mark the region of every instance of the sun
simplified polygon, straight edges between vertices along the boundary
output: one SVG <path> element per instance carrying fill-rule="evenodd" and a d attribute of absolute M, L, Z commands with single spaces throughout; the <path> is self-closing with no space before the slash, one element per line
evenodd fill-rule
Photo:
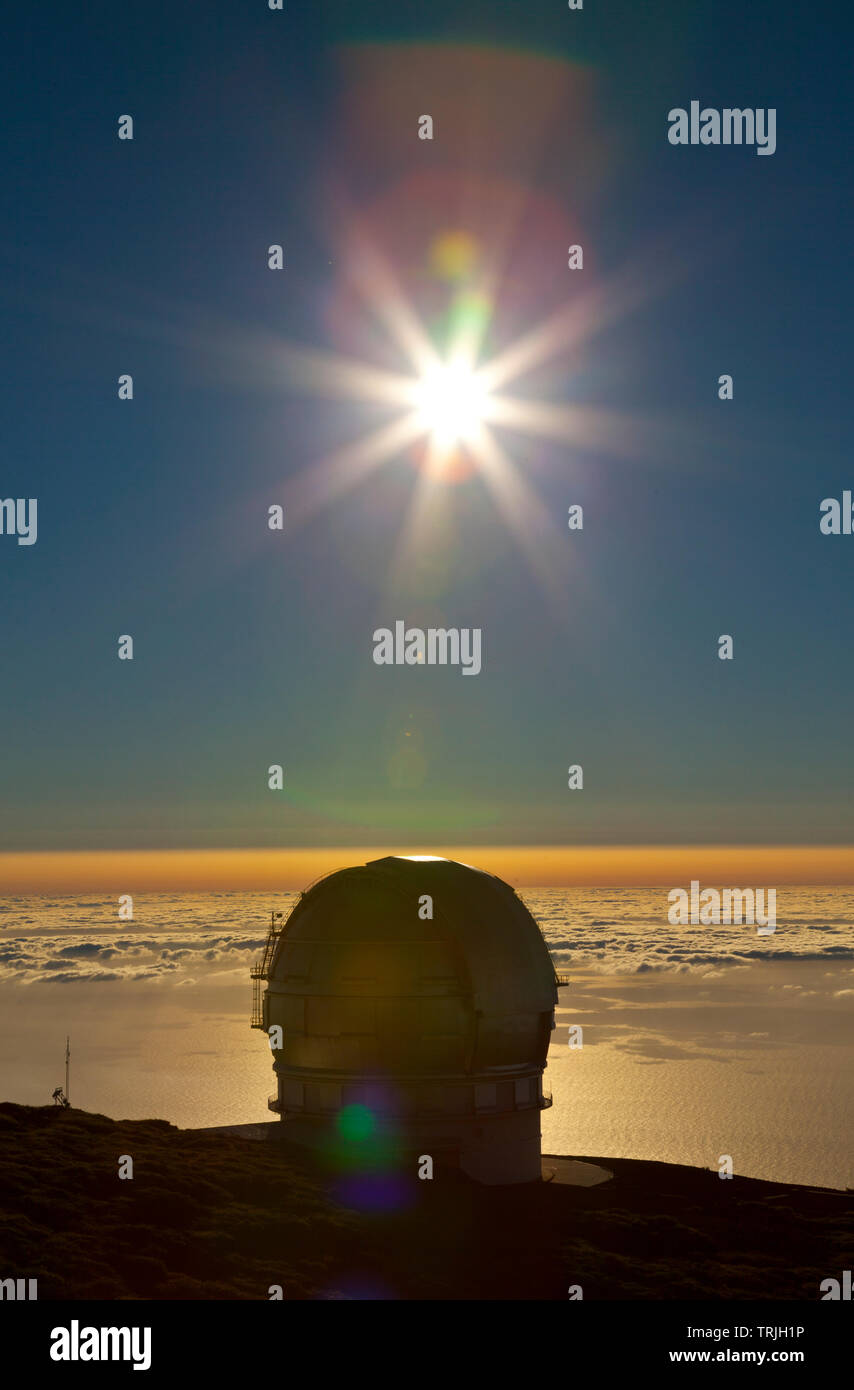
<path fill-rule="evenodd" d="M 448 496 L 443 489 L 473 478 L 487 492 L 558 612 L 565 613 L 564 565 L 568 545 L 556 518 L 554 499 L 541 498 L 529 479 L 530 441 L 541 439 L 564 447 L 634 459 L 659 445 L 645 438 L 649 422 L 633 414 L 622 417 L 574 398 L 569 402 L 515 395 L 515 384 L 564 356 L 575 360 L 593 334 L 635 308 L 649 296 L 649 279 L 630 270 L 571 298 L 499 348 L 497 334 L 488 332 L 502 288 L 494 270 L 475 283 L 477 247 L 462 234 L 450 237 L 432 268 L 439 278 L 455 285 L 453 304 L 435 322 L 440 345 L 405 294 L 390 262 L 357 225 L 355 244 L 358 255 L 350 289 L 363 304 L 365 318 L 384 331 L 399 360 L 393 368 L 384 350 L 383 363 L 277 342 L 273 357 L 281 378 L 318 396 L 381 408 L 381 419 L 289 478 L 284 486 L 289 526 L 303 522 L 367 480 L 380 466 L 405 459 L 416 477 L 393 563 L 396 570 L 405 567 L 407 552 L 428 553 L 431 531 Z M 514 453 L 524 447 L 526 458 L 517 462 Z"/>
<path fill-rule="evenodd" d="M 485 384 L 477 373 L 460 361 L 429 368 L 415 389 L 415 404 L 419 425 L 432 436 L 434 444 L 446 448 L 471 440 L 487 415 L 488 393 Z"/>

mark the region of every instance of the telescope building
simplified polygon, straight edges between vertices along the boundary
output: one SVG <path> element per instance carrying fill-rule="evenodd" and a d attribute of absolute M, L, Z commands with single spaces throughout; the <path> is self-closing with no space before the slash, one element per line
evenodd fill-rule
<path fill-rule="evenodd" d="M 277 1088 L 268 1103 L 288 1127 L 287 1137 L 310 1145 L 322 1144 L 346 1106 L 366 1107 L 378 1132 L 391 1136 L 407 1151 L 430 1154 L 437 1163 L 456 1166 L 483 1184 L 540 1181 L 540 1111 L 552 1102 L 542 1086 L 559 981 L 538 924 L 508 884 L 471 866 L 440 858 L 391 856 L 329 874 L 304 892 L 285 922 L 275 913 L 263 959 L 252 968 L 255 991 L 252 1024 L 270 1034 Z"/>

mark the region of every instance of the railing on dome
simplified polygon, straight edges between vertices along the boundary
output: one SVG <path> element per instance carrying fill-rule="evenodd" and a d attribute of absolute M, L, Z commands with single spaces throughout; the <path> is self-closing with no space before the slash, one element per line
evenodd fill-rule
<path fill-rule="evenodd" d="M 278 1113 L 280 1110 L 280 1105 L 278 1093 L 274 1093 L 268 1097 L 267 1108 L 271 1111 Z"/>
<path fill-rule="evenodd" d="M 558 987 L 563 987 L 569 985 L 571 982 L 570 977 L 566 974 L 555 970 L 555 979 Z"/>
<path fill-rule="evenodd" d="M 551 1089 L 543 1086 L 540 1099 L 540 1108 L 543 1109 L 550 1108 L 553 1104 L 553 1095 Z"/>
<path fill-rule="evenodd" d="M 284 917 L 282 912 L 271 912 L 271 922 L 262 958 L 254 962 L 250 970 L 250 976 L 253 982 L 253 994 L 250 1027 L 263 1029 L 263 1009 L 261 995 L 261 983 L 268 978 L 268 974 L 276 946 L 284 930 Z"/>

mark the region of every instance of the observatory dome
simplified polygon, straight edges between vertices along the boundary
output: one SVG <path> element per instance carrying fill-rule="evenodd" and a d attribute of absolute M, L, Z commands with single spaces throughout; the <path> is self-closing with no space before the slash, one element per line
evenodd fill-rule
<path fill-rule="evenodd" d="M 555 971 L 539 927 L 512 888 L 497 877 L 467 865 L 440 858 L 391 856 L 330 874 L 303 893 L 284 925 L 273 923 L 265 957 L 253 973 L 268 983 L 256 1023 L 267 1031 L 279 1024 L 274 1051 L 277 1092 L 269 1103 L 288 1123 L 293 1137 L 312 1143 L 348 1105 L 366 1106 L 384 1129 L 487 1182 L 533 1181 L 540 1178 L 540 1110 L 545 1105 L 542 1083 L 557 997 Z"/>

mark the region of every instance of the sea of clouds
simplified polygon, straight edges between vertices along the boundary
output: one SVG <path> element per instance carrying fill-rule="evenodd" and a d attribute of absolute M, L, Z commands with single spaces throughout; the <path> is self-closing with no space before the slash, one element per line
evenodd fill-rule
<path fill-rule="evenodd" d="M 777 931 L 761 937 L 754 925 L 676 925 L 669 923 L 667 888 L 571 890 L 545 889 L 521 894 L 536 917 L 558 967 L 583 967 L 602 974 L 641 974 L 653 971 L 708 974 L 710 970 L 760 961 L 823 961 L 854 960 L 854 888 L 786 887 L 777 890 Z"/>
<path fill-rule="evenodd" d="M 207 982 L 247 977 L 250 965 L 263 949 L 271 911 L 289 912 L 298 894 L 224 892 L 204 894 L 141 894 L 134 896 L 134 921 L 117 921 L 117 899 L 89 896 L 0 897 L 0 979 L 19 983 L 154 982 L 184 986 L 204 977 Z M 755 926 L 678 926 L 668 923 L 668 889 L 523 889 L 521 896 L 538 920 L 557 966 L 610 975 L 656 972 L 704 974 L 757 961 L 854 961 L 854 888 L 797 888 L 778 889 L 777 930 L 772 936 L 758 936 Z"/>

